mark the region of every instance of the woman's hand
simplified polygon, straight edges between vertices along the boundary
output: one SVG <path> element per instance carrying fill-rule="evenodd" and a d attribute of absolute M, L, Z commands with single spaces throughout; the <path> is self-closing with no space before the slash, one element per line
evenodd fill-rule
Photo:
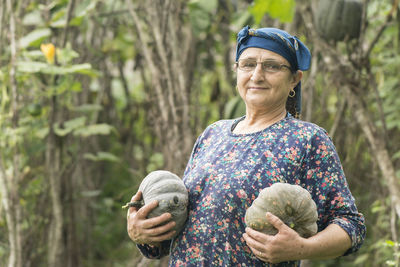
<path fill-rule="evenodd" d="M 246 229 L 246 233 L 243 234 L 244 239 L 256 257 L 265 262 L 274 263 L 278 263 L 283 261 L 296 260 L 302 259 L 304 250 L 305 242 L 306 239 L 303 238 L 295 231 L 282 222 L 278 217 L 268 212 L 266 215 L 268 222 L 272 224 L 279 232 L 275 235 L 269 235 L 259 232 L 248 227 Z"/>
<path fill-rule="evenodd" d="M 343 255 L 351 247 L 352 242 L 347 232 L 338 225 L 333 223 L 327 226 L 324 230 L 309 238 L 303 238 L 296 232 L 282 222 L 279 218 L 268 212 L 266 215 L 268 222 L 272 224 L 279 232 L 275 235 L 267 235 L 247 227 L 243 236 L 246 242 L 256 257 L 263 261 L 273 263 L 278 263 L 284 261 L 308 259 L 332 259 Z"/>
<path fill-rule="evenodd" d="M 168 222 L 171 218 L 171 213 L 165 213 L 157 217 L 147 219 L 148 214 L 155 208 L 159 205 L 157 201 L 154 201 L 138 209 L 134 207 L 130 207 L 127 214 L 127 229 L 129 237 L 137 244 L 146 244 L 158 246 L 160 242 L 166 240 L 171 239 L 175 232 L 171 230 L 175 225 L 175 221 Z M 132 197 L 131 202 L 136 201 L 140 201 L 142 197 L 142 193 L 139 191 Z"/>

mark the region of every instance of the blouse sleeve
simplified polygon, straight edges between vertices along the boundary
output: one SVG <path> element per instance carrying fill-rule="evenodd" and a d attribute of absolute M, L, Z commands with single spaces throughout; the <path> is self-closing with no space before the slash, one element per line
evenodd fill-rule
<path fill-rule="evenodd" d="M 171 240 L 166 240 L 161 242 L 161 247 L 156 247 L 145 244 L 137 244 L 137 247 L 143 256 L 150 259 L 159 259 L 169 254 Z"/>
<path fill-rule="evenodd" d="M 328 134 L 321 128 L 312 138 L 307 148 L 307 152 L 303 162 L 303 167 L 306 171 L 304 179 L 307 188 L 313 196 L 313 198 L 317 205 L 319 218 L 318 219 L 318 225 L 319 231 L 323 230 L 330 224 L 337 224 L 347 232 L 352 242 L 352 247 L 343 255 L 347 255 L 356 251 L 360 248 L 364 240 L 366 231 L 365 222 L 363 214 L 359 213 L 355 204 L 355 200 L 350 191 L 336 150 Z"/>

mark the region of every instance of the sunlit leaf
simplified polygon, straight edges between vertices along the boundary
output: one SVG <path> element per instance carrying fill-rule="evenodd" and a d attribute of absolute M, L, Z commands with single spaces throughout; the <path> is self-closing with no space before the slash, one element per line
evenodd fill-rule
<path fill-rule="evenodd" d="M 369 254 L 363 254 L 359 256 L 358 255 L 354 262 L 355 267 L 356 266 L 360 266 L 358 265 L 362 264 L 368 260 L 369 256 Z"/>
<path fill-rule="evenodd" d="M 47 63 L 34 61 L 18 61 L 17 64 L 17 70 L 20 72 L 30 73 L 34 73 L 41 72 L 41 71 L 49 66 Z"/>
<path fill-rule="evenodd" d="M 96 161 L 106 161 L 115 162 L 119 162 L 120 160 L 118 157 L 111 153 L 107 152 L 106 152 L 101 151 L 96 154 L 94 154 L 88 153 L 84 154 L 84 158 L 89 160 Z"/>
<path fill-rule="evenodd" d="M 62 125 L 62 126 L 58 123 L 57 122 L 54 126 L 54 132 L 59 136 L 65 136 L 70 133 L 76 129 L 77 129 L 84 126 L 86 121 L 86 117 L 82 116 L 82 117 L 75 118 L 64 122 Z"/>
<path fill-rule="evenodd" d="M 192 0 L 188 3 L 189 9 L 189 18 L 190 20 L 195 33 L 198 34 L 207 29 L 211 24 L 212 17 L 213 13 L 217 10 L 218 5 L 218 1 L 216 0 Z"/>
<path fill-rule="evenodd" d="M 269 14 L 271 18 L 279 19 L 282 22 L 291 22 L 293 19 L 295 11 L 295 0 L 271 0 L 267 1 L 263 0 L 255 0 L 253 6 L 251 6 L 250 11 L 253 15 L 257 24 L 259 24 L 265 14 Z"/>
<path fill-rule="evenodd" d="M 69 48 L 67 48 L 59 49 L 58 47 L 57 52 L 57 60 L 59 64 L 64 65 L 70 64 L 72 60 L 80 56 L 79 55 L 76 51 L 75 51 Z"/>
<path fill-rule="evenodd" d="M 391 240 L 385 240 L 385 244 L 390 247 L 394 247 L 395 246 L 395 242 Z"/>
<path fill-rule="evenodd" d="M 36 26 L 41 25 L 43 24 L 43 20 L 41 14 L 42 13 L 38 10 L 33 10 L 32 12 L 28 13 L 23 17 L 22 22 L 23 25 L 32 25 Z"/>
<path fill-rule="evenodd" d="M 31 45 L 36 44 L 40 44 L 41 41 L 45 38 L 49 37 L 51 34 L 51 33 L 50 29 L 46 28 L 40 28 L 42 29 L 37 29 L 31 32 L 19 40 L 19 47 L 22 48 L 26 48 Z"/>
<path fill-rule="evenodd" d="M 97 124 L 91 125 L 84 127 L 78 129 L 74 131 L 73 135 L 78 136 L 87 137 L 93 135 L 108 135 L 113 131 L 114 127 L 108 124 L 106 124 L 102 123 L 104 124 Z"/>
<path fill-rule="evenodd" d="M 75 106 L 70 109 L 77 112 L 85 112 L 83 113 L 90 112 L 94 112 L 102 110 L 102 106 L 101 105 L 91 104 L 86 104 L 79 106 Z"/>

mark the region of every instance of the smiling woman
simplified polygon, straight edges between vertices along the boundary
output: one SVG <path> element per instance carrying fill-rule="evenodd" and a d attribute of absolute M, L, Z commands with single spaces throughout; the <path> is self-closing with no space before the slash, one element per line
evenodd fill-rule
<path fill-rule="evenodd" d="M 246 105 L 246 117 L 238 123 L 234 131 L 236 133 L 248 133 L 261 130 L 274 123 L 282 119 L 286 116 L 286 103 L 291 90 L 295 95 L 294 89 L 299 82 L 302 76 L 302 71 L 291 72 L 291 68 L 289 63 L 285 58 L 274 52 L 265 49 L 253 47 L 250 47 L 243 51 L 237 64 L 237 88 L 240 95 Z"/>
<path fill-rule="evenodd" d="M 325 130 L 314 124 L 297 119 L 301 109 L 301 80 L 303 73 L 310 65 L 311 54 L 305 45 L 297 38 L 281 30 L 272 28 L 252 29 L 245 27 L 238 34 L 236 55 L 237 89 L 246 106 L 246 115 L 238 119 L 217 121 L 208 127 L 196 141 L 183 178 L 189 193 L 188 219 L 182 231 L 173 239 L 173 223 L 169 222 L 171 215 L 167 213 L 151 219 L 145 218 L 158 203 L 146 205 L 140 209 L 130 208 L 128 219 L 128 232 L 142 242 L 136 245 L 147 258 L 158 258 L 170 253 L 170 266 L 271 266 L 271 262 L 279 266 L 299 266 L 299 260 L 333 258 L 354 252 L 360 248 L 365 236 L 364 217 L 357 210 L 334 146 Z M 272 213 L 265 212 L 264 217 L 276 230 L 276 234 L 267 234 L 247 227 L 244 220 L 246 211 L 264 188 L 268 188 L 278 182 L 298 185 L 307 190 L 316 205 L 318 233 L 311 237 L 303 237 Z M 139 191 L 131 200 L 138 201 L 142 197 Z"/>

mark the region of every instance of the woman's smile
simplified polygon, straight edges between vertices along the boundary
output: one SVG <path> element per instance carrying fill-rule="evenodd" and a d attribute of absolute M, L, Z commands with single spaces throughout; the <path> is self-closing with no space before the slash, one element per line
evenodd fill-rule
<path fill-rule="evenodd" d="M 265 87 L 256 86 L 252 86 L 247 89 L 249 90 L 266 90 L 269 88 Z"/>

